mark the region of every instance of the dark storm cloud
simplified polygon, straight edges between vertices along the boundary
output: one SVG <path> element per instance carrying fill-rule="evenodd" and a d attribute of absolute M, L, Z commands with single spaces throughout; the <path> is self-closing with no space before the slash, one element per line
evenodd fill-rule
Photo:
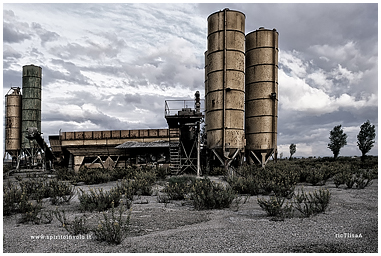
<path fill-rule="evenodd" d="M 261 4 L 252 3 L 168 4 L 146 4 L 129 3 L 125 4 L 5 4 L 4 18 L 3 67 L 4 85 L 21 81 L 21 66 L 32 63 L 42 66 L 43 70 L 44 102 L 45 134 L 50 130 L 57 134 L 59 127 L 67 131 L 82 130 L 161 128 L 167 127 L 164 115 L 164 100 L 192 98 L 195 90 L 204 91 L 204 53 L 207 47 L 207 17 L 214 12 L 227 8 L 244 12 L 246 16 L 246 34 L 261 27 L 276 28 L 279 33 L 279 82 L 278 141 L 279 149 L 287 153 L 289 144 L 297 143 L 297 155 L 332 155 L 327 145 L 329 131 L 337 124 L 342 124 L 350 135 L 351 144 L 343 152 L 349 154 L 359 154 L 353 141 L 360 125 L 367 119 L 377 125 L 378 115 L 378 8 L 377 4 Z"/>

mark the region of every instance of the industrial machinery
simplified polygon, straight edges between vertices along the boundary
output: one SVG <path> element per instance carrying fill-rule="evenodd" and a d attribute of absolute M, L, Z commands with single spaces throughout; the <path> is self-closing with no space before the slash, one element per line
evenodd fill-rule
<path fill-rule="evenodd" d="M 5 141 L 5 150 L 17 163 L 17 168 L 21 165 L 32 167 L 45 162 L 59 159 L 59 163 L 77 171 L 83 166 L 98 166 L 97 160 L 100 165 L 107 169 L 129 164 L 149 164 L 153 162 L 169 165 L 173 176 L 191 171 L 201 175 L 201 158 L 206 168 L 221 167 L 231 172 L 245 161 L 250 164 L 256 163 L 265 166 L 270 158 L 277 160 L 278 79 L 278 32 L 274 29 L 270 30 L 262 27 L 245 35 L 245 14 L 228 8 L 211 14 L 207 19 L 207 49 L 205 53 L 205 96 L 205 116 L 201 109 L 200 92 L 196 92 L 194 101 L 184 100 L 165 100 L 165 116 L 169 129 L 62 132 L 58 135 L 50 136 L 52 151 L 41 137 L 41 93 L 42 67 L 31 65 L 23 66 L 22 77 L 22 95 L 19 87 L 12 87 L 6 96 Z M 200 125 L 205 117 L 205 122 L 202 148 L 200 138 Z M 191 101 L 194 108 L 187 106 Z"/>
<path fill-rule="evenodd" d="M 167 121 L 169 129 L 169 138 L 170 164 L 171 174 L 174 175 L 180 175 L 188 170 L 196 172 L 198 177 L 201 175 L 200 158 L 200 123 L 203 117 L 201 110 L 200 94 L 198 90 L 195 94 L 194 109 L 189 108 L 186 104 L 190 101 L 166 100 L 165 103 L 165 117 Z M 184 105 L 179 111 L 178 107 L 174 108 L 168 105 L 174 105 L 178 106 L 179 103 Z"/>
<path fill-rule="evenodd" d="M 22 95 L 19 87 L 12 87 L 13 92 L 6 95 L 6 108 L 5 119 L 6 123 L 5 138 L 5 153 L 11 155 L 13 164 L 16 169 L 22 167 L 32 168 L 40 165 L 49 168 L 51 167 L 50 161 L 54 159 L 52 152 L 41 136 L 41 87 L 42 71 L 41 67 L 30 65 L 23 66 L 22 77 Z"/>
<path fill-rule="evenodd" d="M 253 161 L 264 166 L 272 155 L 276 161 L 277 153 L 277 135 L 278 89 L 278 33 L 275 29 L 271 30 L 265 29 L 263 27 L 246 35 L 246 62 L 245 85 L 245 127 L 246 149 L 247 158 L 249 162 Z"/>
<path fill-rule="evenodd" d="M 241 12 L 226 9 L 212 14 L 208 18 L 208 34 L 207 43 L 208 47 L 206 55 L 206 84 L 206 114 L 205 121 L 207 137 L 207 147 L 209 151 L 209 163 L 212 167 L 216 165 L 221 165 L 228 170 L 234 161 L 241 163 L 244 155 L 244 104 L 245 90 L 244 86 L 245 72 L 245 15 Z"/>

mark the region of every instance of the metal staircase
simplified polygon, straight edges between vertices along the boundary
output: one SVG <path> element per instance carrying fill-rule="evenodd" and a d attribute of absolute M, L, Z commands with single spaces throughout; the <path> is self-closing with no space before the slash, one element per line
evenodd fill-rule
<path fill-rule="evenodd" d="M 171 175 L 177 175 L 181 170 L 181 158 L 180 149 L 179 132 L 179 128 L 169 128 L 169 143 L 170 163 L 170 169 Z"/>

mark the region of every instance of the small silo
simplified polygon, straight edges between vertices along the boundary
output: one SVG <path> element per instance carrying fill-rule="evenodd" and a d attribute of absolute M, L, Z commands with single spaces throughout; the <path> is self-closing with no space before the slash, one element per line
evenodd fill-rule
<path fill-rule="evenodd" d="M 41 89 L 42 71 L 41 67 L 36 66 L 32 65 L 23 66 L 22 79 L 22 92 L 23 96 L 22 103 L 22 143 L 21 147 L 25 149 L 32 147 L 34 145 L 30 145 L 29 140 L 25 137 L 29 134 L 27 130 L 29 127 L 34 127 L 38 129 L 39 132 L 41 132 Z"/>
<path fill-rule="evenodd" d="M 245 127 L 246 149 L 247 158 L 264 165 L 273 153 L 276 160 L 277 148 L 277 134 L 278 100 L 278 33 L 275 29 L 271 30 L 261 28 L 246 35 L 246 63 L 245 86 Z"/>
<path fill-rule="evenodd" d="M 12 87 L 13 93 L 8 93 L 5 97 L 5 152 L 9 153 L 13 157 L 17 157 L 20 151 L 21 147 L 21 107 L 22 97 L 21 92 L 19 87 Z"/>
<path fill-rule="evenodd" d="M 206 115 L 205 119 L 207 138 L 207 146 L 226 168 L 236 156 L 244 151 L 244 100 L 245 94 L 244 90 L 245 68 L 245 16 L 242 12 L 226 9 L 212 14 L 208 18 L 208 28 L 206 66 Z"/>

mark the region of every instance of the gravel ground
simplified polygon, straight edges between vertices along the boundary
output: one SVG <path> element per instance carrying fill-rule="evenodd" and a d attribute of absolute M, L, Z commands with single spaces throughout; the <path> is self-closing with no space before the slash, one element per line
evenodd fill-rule
<path fill-rule="evenodd" d="M 174 201 L 168 204 L 158 203 L 156 196 L 136 198 L 132 207 L 131 218 L 131 230 L 128 237 L 119 245 L 109 245 L 104 242 L 99 242 L 86 236 L 81 239 L 67 239 L 68 232 L 60 226 L 58 220 L 54 219 L 51 224 L 18 224 L 19 214 L 3 218 L 3 252 L 63 253 L 84 252 L 90 253 L 97 252 L 117 252 L 156 253 L 166 252 L 183 253 L 187 252 L 191 253 L 264 252 L 272 253 L 283 252 L 378 252 L 378 180 L 374 180 L 372 185 L 362 190 L 353 189 L 335 188 L 333 181 L 328 181 L 325 187 L 329 189 L 332 195 L 330 206 L 326 212 L 309 218 L 300 218 L 296 217 L 279 221 L 270 220 L 256 202 L 257 196 L 250 197 L 246 203 L 229 209 L 197 211 L 186 201 Z M 74 198 L 69 205 L 59 206 L 70 213 L 70 217 L 81 216 L 78 199 Z M 115 185 L 115 181 L 110 183 L 90 186 L 81 186 L 81 188 L 96 187 L 110 188 Z M 96 213 L 85 213 L 89 223 L 96 223 Z M 63 236 L 59 239 L 32 239 L 32 236 Z M 313 190 L 319 188 L 304 184 L 305 190 Z M 46 209 L 52 209 L 56 208 L 46 202 Z"/>

